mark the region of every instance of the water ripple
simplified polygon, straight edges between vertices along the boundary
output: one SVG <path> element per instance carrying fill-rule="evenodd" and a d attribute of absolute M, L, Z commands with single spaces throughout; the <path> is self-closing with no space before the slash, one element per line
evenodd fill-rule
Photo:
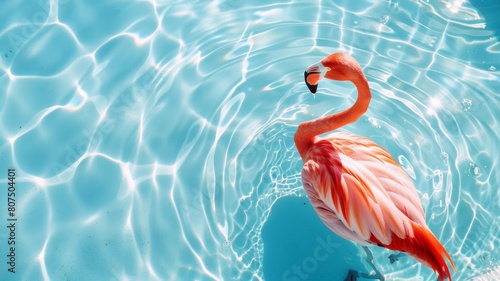
<path fill-rule="evenodd" d="M 363 67 L 373 92 L 373 100 L 365 117 L 342 129 L 371 138 L 391 152 L 414 181 L 426 212 L 428 224 L 449 251 L 458 267 L 455 280 L 477 280 L 498 274 L 500 238 L 500 211 L 499 178 L 495 168 L 500 155 L 498 128 L 500 80 L 498 60 L 499 43 L 476 10 L 465 1 L 399 1 L 360 3 L 352 1 L 305 3 L 251 3 L 235 0 L 211 1 L 145 1 L 126 4 L 40 1 L 21 8 L 11 4 L 12 14 L 0 11 L 0 56 L 0 105 L 0 151 L 3 170 L 14 166 L 18 171 L 20 223 L 25 231 L 19 237 L 27 270 L 18 276 L 27 280 L 51 279 L 142 280 L 264 280 L 264 247 L 262 231 L 277 201 L 287 196 L 305 197 L 300 176 L 302 164 L 292 138 L 299 123 L 349 107 L 357 96 L 354 85 L 323 80 L 319 93 L 313 97 L 303 85 L 303 69 L 332 52 L 342 50 L 355 56 Z M 388 280 L 419 276 L 419 281 L 436 279 L 429 269 L 406 258 L 393 264 L 387 263 L 388 250 L 373 248 L 376 266 Z M 286 269 L 292 267 L 287 257 L 280 258 Z M 356 257 L 364 264 L 362 250 Z"/>

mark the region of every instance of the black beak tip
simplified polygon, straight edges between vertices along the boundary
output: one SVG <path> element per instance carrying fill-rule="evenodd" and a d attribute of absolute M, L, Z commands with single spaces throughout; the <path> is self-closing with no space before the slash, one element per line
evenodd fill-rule
<path fill-rule="evenodd" d="M 304 75 L 305 82 L 307 86 L 311 93 L 315 94 L 317 91 L 318 86 L 317 84 L 315 85 L 309 84 L 307 81 L 307 77 L 309 73 L 306 71 L 305 70 Z"/>
<path fill-rule="evenodd" d="M 308 89 L 309 89 L 311 93 L 315 94 L 317 91 L 318 85 L 311 85 L 306 83 L 308 87 Z"/>

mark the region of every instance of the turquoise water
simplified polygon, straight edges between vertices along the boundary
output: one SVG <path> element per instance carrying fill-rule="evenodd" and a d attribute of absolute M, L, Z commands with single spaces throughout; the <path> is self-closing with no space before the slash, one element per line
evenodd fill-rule
<path fill-rule="evenodd" d="M 0 280 L 343 280 L 349 269 L 385 276 L 386 280 L 437 280 L 432 271 L 408 257 L 373 246 L 369 255 L 360 247 L 337 237 L 320 222 L 303 193 L 300 176 L 302 162 L 294 146 L 293 135 L 300 122 L 347 108 L 357 96 L 352 84 L 324 81 L 315 97 L 309 93 L 303 82 L 303 70 L 332 52 L 343 51 L 355 57 L 364 69 L 374 94 L 369 110 L 359 121 L 340 130 L 369 137 L 389 150 L 414 180 L 427 217 L 428 225 L 446 247 L 458 268 L 453 280 L 498 280 L 500 273 L 500 213 L 499 174 L 495 167 L 499 158 L 500 24 L 497 18 L 498 1 L 475 3 L 464 1 L 299 1 L 277 2 L 229 0 L 225 1 L 57 1 L 41 0 L 0 3 L 0 203 Z M 10 184 L 8 169 L 15 169 L 15 213 L 10 217 L 8 202 Z M 10 246 L 14 234 L 15 273 L 9 272 Z M 319 251 L 326 253 L 320 260 L 314 254 Z M 16 219 L 14 232 L 7 227 Z M 366 260 L 372 254 L 374 267 Z M 397 257 L 393 264 L 388 257 Z"/>

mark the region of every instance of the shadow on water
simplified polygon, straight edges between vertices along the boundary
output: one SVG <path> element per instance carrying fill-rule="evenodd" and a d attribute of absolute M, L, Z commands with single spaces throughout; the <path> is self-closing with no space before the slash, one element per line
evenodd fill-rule
<path fill-rule="evenodd" d="M 363 262 L 366 257 L 365 251 L 360 251 L 361 248 L 331 232 L 321 221 L 311 206 L 307 197 L 294 197 L 290 196 L 281 199 L 275 203 L 271 211 L 269 218 L 263 228 L 262 234 L 264 245 L 264 263 L 263 268 L 264 280 L 296 281 L 307 280 L 327 280 L 331 281 L 344 280 L 350 269 L 366 272 L 370 272 Z"/>
<path fill-rule="evenodd" d="M 500 11 L 500 0 L 470 0 L 470 2 L 477 10 L 482 17 L 484 17 L 486 24 L 486 29 L 492 30 L 499 41 L 500 41 L 500 19 L 499 15 Z"/>

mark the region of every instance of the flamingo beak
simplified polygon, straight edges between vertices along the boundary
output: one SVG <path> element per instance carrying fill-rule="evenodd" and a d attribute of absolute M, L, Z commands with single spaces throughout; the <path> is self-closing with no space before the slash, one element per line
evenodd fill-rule
<path fill-rule="evenodd" d="M 315 94 L 317 92 L 318 84 L 319 81 L 321 77 L 321 73 L 320 68 L 317 64 L 311 66 L 304 72 L 304 76 L 305 82 L 307 86 L 311 93 Z"/>

